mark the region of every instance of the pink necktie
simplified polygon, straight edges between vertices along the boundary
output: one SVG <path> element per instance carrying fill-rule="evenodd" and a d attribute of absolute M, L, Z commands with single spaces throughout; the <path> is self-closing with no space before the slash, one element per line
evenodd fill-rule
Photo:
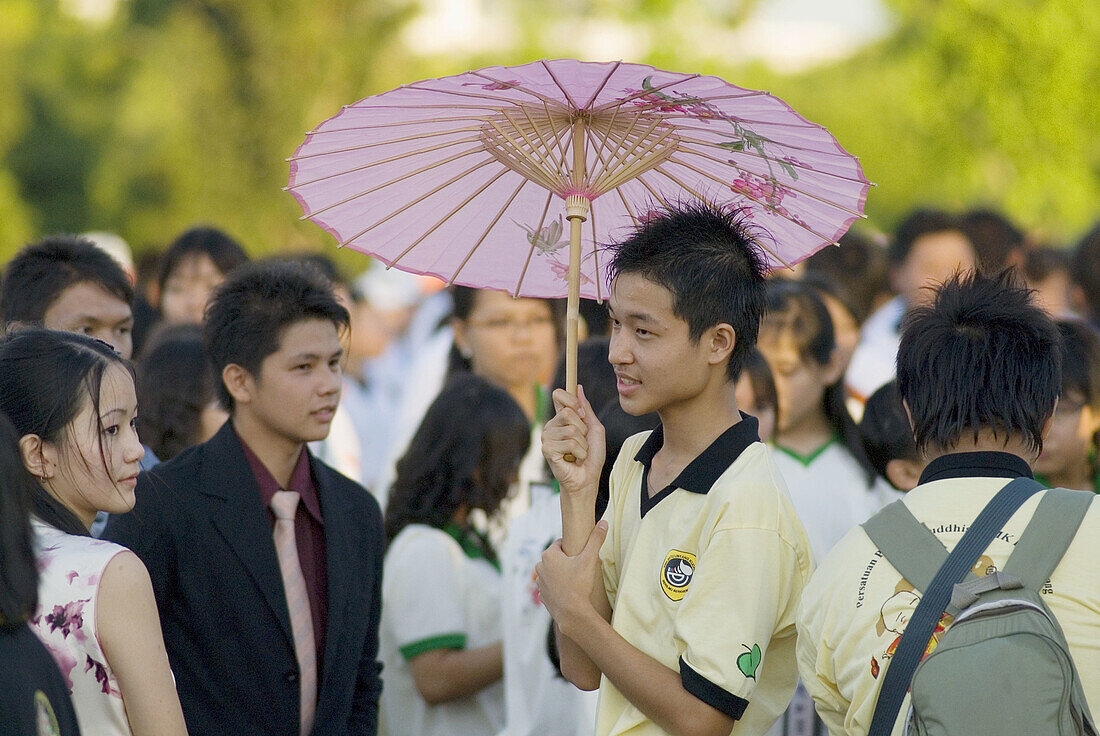
<path fill-rule="evenodd" d="M 300 733 L 305 736 L 311 732 L 315 714 L 317 693 L 316 648 L 310 604 L 298 553 L 295 532 L 295 515 L 300 499 L 298 492 L 280 490 L 275 493 L 270 504 L 276 518 L 273 535 L 276 552 L 284 585 L 294 643 L 300 674 Z"/>

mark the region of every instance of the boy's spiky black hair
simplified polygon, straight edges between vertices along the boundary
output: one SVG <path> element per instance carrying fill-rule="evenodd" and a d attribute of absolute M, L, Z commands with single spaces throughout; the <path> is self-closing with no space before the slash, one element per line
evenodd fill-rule
<path fill-rule="evenodd" d="M 672 294 L 674 314 L 687 322 L 692 340 L 698 341 L 707 329 L 721 323 L 729 324 L 737 337 L 727 367 L 727 377 L 732 381 L 739 375 L 747 354 L 756 344 L 760 321 L 765 309 L 765 257 L 744 220 L 734 212 L 703 203 L 691 203 L 655 212 L 625 240 L 611 247 L 612 258 L 607 267 L 610 281 L 625 273 L 636 274 L 665 288 Z"/>
<path fill-rule="evenodd" d="M 918 452 L 950 450 L 967 435 L 976 438 L 981 430 L 993 430 L 999 438 L 1018 437 L 1034 452 L 1041 451 L 1043 426 L 1052 414 L 1060 391 L 1063 355 L 1062 340 L 1054 321 L 1032 301 L 1030 290 L 1018 284 L 1014 270 L 1008 268 L 995 276 L 959 272 L 938 289 L 931 305 L 914 308 L 904 319 L 897 361 L 897 389 L 909 408 Z"/>

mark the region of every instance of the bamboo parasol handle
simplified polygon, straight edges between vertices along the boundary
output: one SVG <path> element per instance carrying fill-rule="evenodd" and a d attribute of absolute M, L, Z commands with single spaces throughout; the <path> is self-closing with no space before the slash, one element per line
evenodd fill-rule
<path fill-rule="evenodd" d="M 581 227 L 588 218 L 591 205 L 590 200 L 584 196 L 575 194 L 566 197 L 566 216 L 570 224 L 570 236 L 566 336 L 566 388 L 572 394 L 577 396 L 577 361 L 579 317 L 581 244 Z M 579 188 L 586 175 L 585 130 L 585 120 L 581 118 L 573 121 L 572 140 L 573 164 L 572 179 L 575 187 Z M 568 453 L 562 458 L 571 463 L 576 461 L 575 457 Z"/>

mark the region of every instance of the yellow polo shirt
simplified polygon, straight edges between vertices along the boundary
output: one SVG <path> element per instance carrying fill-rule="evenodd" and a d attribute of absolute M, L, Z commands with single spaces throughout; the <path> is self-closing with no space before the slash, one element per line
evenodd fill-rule
<path fill-rule="evenodd" d="M 787 705 L 796 684 L 794 617 L 801 592 L 812 571 L 810 545 L 767 447 L 758 440 L 756 419 L 743 415 L 742 420 L 731 427 L 685 468 L 669 486 L 651 498 L 645 491 L 650 463 L 663 443 L 662 427 L 627 440 L 610 475 L 609 532 L 600 552 L 605 588 L 613 610 L 612 625 L 629 643 L 680 674 L 683 686 L 696 697 L 737 719 L 733 735 L 763 734 Z M 601 682 L 596 736 L 665 734 L 603 677 Z"/>
<path fill-rule="evenodd" d="M 815 701 L 815 708 L 833 735 L 862 736 L 868 732 L 884 675 L 921 594 L 883 557 L 861 527 L 854 528 L 826 556 L 804 592 L 798 616 L 798 664 L 803 683 Z M 1018 457 L 997 451 L 948 454 L 929 463 L 917 486 L 903 497 L 907 508 L 951 550 L 981 510 L 1010 479 L 1032 474 L 1027 464 Z M 1100 555 L 1100 503 L 1093 503 L 1069 548 L 1041 593 L 1064 633 L 1081 680 L 1085 697 L 1093 713 L 1100 711 L 1100 576 L 1097 572 Z M 1043 495 L 1039 493 L 1031 497 L 1008 522 L 976 564 L 975 573 L 982 576 L 1003 566 Z M 932 636 L 931 649 L 948 623 L 946 619 Z M 894 733 L 900 735 L 905 719 L 899 716 Z M 908 712 L 908 696 L 899 713 Z"/>

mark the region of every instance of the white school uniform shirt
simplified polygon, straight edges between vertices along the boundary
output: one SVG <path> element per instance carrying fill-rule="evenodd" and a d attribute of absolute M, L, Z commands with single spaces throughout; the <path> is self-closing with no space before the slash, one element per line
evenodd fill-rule
<path fill-rule="evenodd" d="M 809 537 L 815 561 L 819 560 L 854 526 L 860 524 L 889 501 L 901 496 L 880 478 L 868 485 L 866 473 L 844 445 L 834 438 L 809 456 L 802 457 L 778 445 L 772 445 L 774 459 L 786 483 L 796 511 Z"/>
<path fill-rule="evenodd" d="M 447 532 L 425 525 L 415 524 L 405 527 L 392 541 L 384 560 L 382 606 L 379 648 L 383 665 L 382 678 L 381 719 L 387 736 L 495 736 L 504 726 L 504 685 L 499 681 L 470 696 L 433 706 L 426 703 L 417 690 L 407 660 L 434 649 L 474 649 L 501 641 L 500 604 L 500 573 L 485 558 L 471 555 Z"/>
<path fill-rule="evenodd" d="M 900 324 L 907 308 L 904 301 L 900 296 L 886 303 L 872 314 L 862 326 L 860 340 L 851 358 L 845 377 L 845 383 L 849 390 L 855 393 L 861 402 L 865 402 L 877 389 L 894 378 L 896 371 L 896 358 L 900 342 Z"/>
<path fill-rule="evenodd" d="M 503 584 L 502 607 L 506 727 L 501 736 L 590 736 L 594 728 L 598 693 L 578 690 L 560 675 L 548 657 L 547 638 L 551 618 L 539 599 L 533 571 L 546 547 L 560 537 L 562 532 L 560 496 L 547 485 L 533 484 L 530 488 L 530 507 L 511 522 L 501 557 Z"/>

